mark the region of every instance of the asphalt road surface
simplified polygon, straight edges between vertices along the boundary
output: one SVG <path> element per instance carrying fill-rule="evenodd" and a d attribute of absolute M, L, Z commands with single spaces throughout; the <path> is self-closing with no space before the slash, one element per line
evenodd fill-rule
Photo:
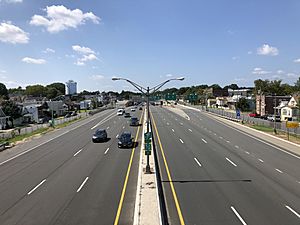
<path fill-rule="evenodd" d="M 150 108 L 154 119 L 154 132 L 156 136 L 157 149 L 170 224 L 237 225 L 300 225 L 300 157 L 281 151 L 270 143 L 261 142 L 261 140 L 244 134 L 229 126 L 213 119 L 204 112 L 198 112 L 191 110 L 184 110 L 189 115 L 190 121 L 162 107 L 157 106 Z"/>
<path fill-rule="evenodd" d="M 129 119 L 116 115 L 116 110 L 108 110 L 95 115 L 89 120 L 72 129 L 63 128 L 67 131 L 53 138 L 53 134 L 47 134 L 40 139 L 46 141 L 38 145 L 26 153 L 0 163 L 0 225 L 7 225 L 17 224 L 24 225 L 71 224 L 133 224 L 134 206 L 138 168 L 139 151 L 132 149 L 118 149 L 116 136 L 123 131 L 131 131 L 133 136 L 137 141 L 136 147 L 140 143 L 141 131 L 140 127 L 129 127 Z M 107 129 L 109 141 L 102 143 L 95 143 L 91 142 L 92 135 L 98 127 Z M 141 119 L 142 111 L 138 110 L 132 114 Z"/>

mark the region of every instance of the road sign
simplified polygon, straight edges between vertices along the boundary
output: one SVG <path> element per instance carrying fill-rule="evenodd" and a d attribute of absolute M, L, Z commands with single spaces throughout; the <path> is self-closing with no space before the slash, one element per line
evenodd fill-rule
<path fill-rule="evenodd" d="M 236 111 L 236 116 L 239 120 L 240 116 L 240 110 L 238 108 Z"/>
<path fill-rule="evenodd" d="M 152 142 L 148 143 L 145 143 L 145 151 L 151 151 L 152 148 L 151 143 Z"/>
<path fill-rule="evenodd" d="M 152 136 L 151 132 L 147 132 L 149 133 L 144 133 L 144 138 L 146 143 L 147 143 L 151 142 L 151 138 Z"/>
<path fill-rule="evenodd" d="M 297 122 L 291 122 L 287 121 L 286 123 L 286 127 L 289 128 L 298 128 L 299 127 L 299 123 Z"/>
<path fill-rule="evenodd" d="M 174 100 L 174 102 L 177 98 L 177 97 L 176 93 L 167 93 L 165 96 L 165 100 Z"/>

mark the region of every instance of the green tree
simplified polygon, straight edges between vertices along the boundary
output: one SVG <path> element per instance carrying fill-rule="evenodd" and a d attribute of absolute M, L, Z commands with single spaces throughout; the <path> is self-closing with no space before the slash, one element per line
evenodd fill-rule
<path fill-rule="evenodd" d="M 270 81 L 269 80 L 265 80 L 259 79 L 257 80 L 255 80 L 254 83 L 255 87 L 254 89 L 254 93 L 257 94 L 261 91 L 263 93 L 268 94 L 270 93 L 269 88 Z"/>
<path fill-rule="evenodd" d="M 10 116 L 10 118 L 9 118 L 12 123 L 12 126 L 14 126 L 13 121 L 13 119 L 16 119 L 22 116 L 22 108 L 15 103 L 15 102 L 8 100 L 3 102 L 2 103 L 2 109 L 6 116 Z"/>
<path fill-rule="evenodd" d="M 57 96 L 62 95 L 64 95 L 66 93 L 66 89 L 65 84 L 57 82 L 56 83 L 52 83 L 52 84 L 45 86 L 48 88 L 55 88 L 57 91 Z"/>
<path fill-rule="evenodd" d="M 294 85 L 295 91 L 296 91 L 300 92 L 300 76 L 296 82 L 295 83 L 295 87 Z"/>
<path fill-rule="evenodd" d="M 26 89 L 25 93 L 28 95 L 30 95 L 36 97 L 45 97 L 47 94 L 47 88 L 41 85 L 30 85 L 32 86 L 27 86 Z"/>
<path fill-rule="evenodd" d="M 6 87 L 3 83 L 0 83 L 0 96 L 7 98 L 8 96 L 8 91 Z"/>
<path fill-rule="evenodd" d="M 222 89 L 218 84 L 214 84 L 210 86 L 208 87 L 210 88 L 217 89 L 219 89 L 217 90 Z"/>
<path fill-rule="evenodd" d="M 237 108 L 244 112 L 244 111 L 248 111 L 250 107 L 249 103 L 248 103 L 247 99 L 243 98 L 240 98 L 239 101 L 238 100 L 236 107 L 237 105 Z"/>
<path fill-rule="evenodd" d="M 231 85 L 227 85 L 222 89 L 226 90 L 227 89 L 231 89 L 235 90 L 239 89 L 238 85 L 236 84 L 229 84 Z"/>
<path fill-rule="evenodd" d="M 52 99 L 58 96 L 59 91 L 55 88 L 54 87 L 51 87 L 47 88 L 46 92 L 46 96 L 48 99 Z"/>
<path fill-rule="evenodd" d="M 25 90 L 21 88 L 23 87 L 19 86 L 18 88 L 12 88 L 8 89 L 8 93 L 11 94 L 21 94 L 21 95 L 25 94 Z"/>

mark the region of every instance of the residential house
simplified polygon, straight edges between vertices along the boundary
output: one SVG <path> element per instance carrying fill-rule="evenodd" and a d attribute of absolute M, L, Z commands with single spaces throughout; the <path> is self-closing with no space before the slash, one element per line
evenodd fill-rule
<path fill-rule="evenodd" d="M 0 106 L 0 130 L 5 129 L 8 127 L 8 121 L 10 116 L 6 116 L 2 109 L 1 108 Z"/>
<path fill-rule="evenodd" d="M 279 114 L 281 117 L 281 121 L 285 121 L 289 120 L 290 121 L 294 121 L 298 120 L 298 119 L 300 115 L 299 109 L 297 105 L 297 101 L 296 101 L 295 97 L 291 97 L 290 101 L 282 101 L 283 104 L 282 104 L 277 107 L 276 108 L 281 111 L 278 112 L 280 112 Z"/>
<path fill-rule="evenodd" d="M 274 109 L 277 105 L 278 107 L 282 101 L 290 101 L 291 97 L 292 96 L 275 96 L 259 94 L 257 95 L 256 96 L 256 113 L 262 116 L 267 115 L 274 114 Z"/>

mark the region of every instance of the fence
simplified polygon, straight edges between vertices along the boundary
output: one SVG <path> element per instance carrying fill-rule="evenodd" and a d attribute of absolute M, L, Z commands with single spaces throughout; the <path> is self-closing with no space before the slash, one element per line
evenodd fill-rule
<path fill-rule="evenodd" d="M 206 110 L 211 113 L 217 114 L 221 116 L 232 120 L 236 120 L 247 123 L 255 125 L 263 126 L 267 127 L 274 128 L 274 124 L 277 131 L 288 132 L 295 135 L 300 136 L 300 128 L 291 129 L 291 127 L 288 131 L 288 128 L 286 126 L 286 122 L 275 122 L 258 118 L 251 117 L 247 115 L 243 114 L 241 114 L 239 118 L 237 117 L 235 112 L 229 112 L 222 109 L 212 108 L 207 108 Z M 203 106 L 197 106 L 195 107 L 203 110 L 205 110 L 205 107 Z"/>

